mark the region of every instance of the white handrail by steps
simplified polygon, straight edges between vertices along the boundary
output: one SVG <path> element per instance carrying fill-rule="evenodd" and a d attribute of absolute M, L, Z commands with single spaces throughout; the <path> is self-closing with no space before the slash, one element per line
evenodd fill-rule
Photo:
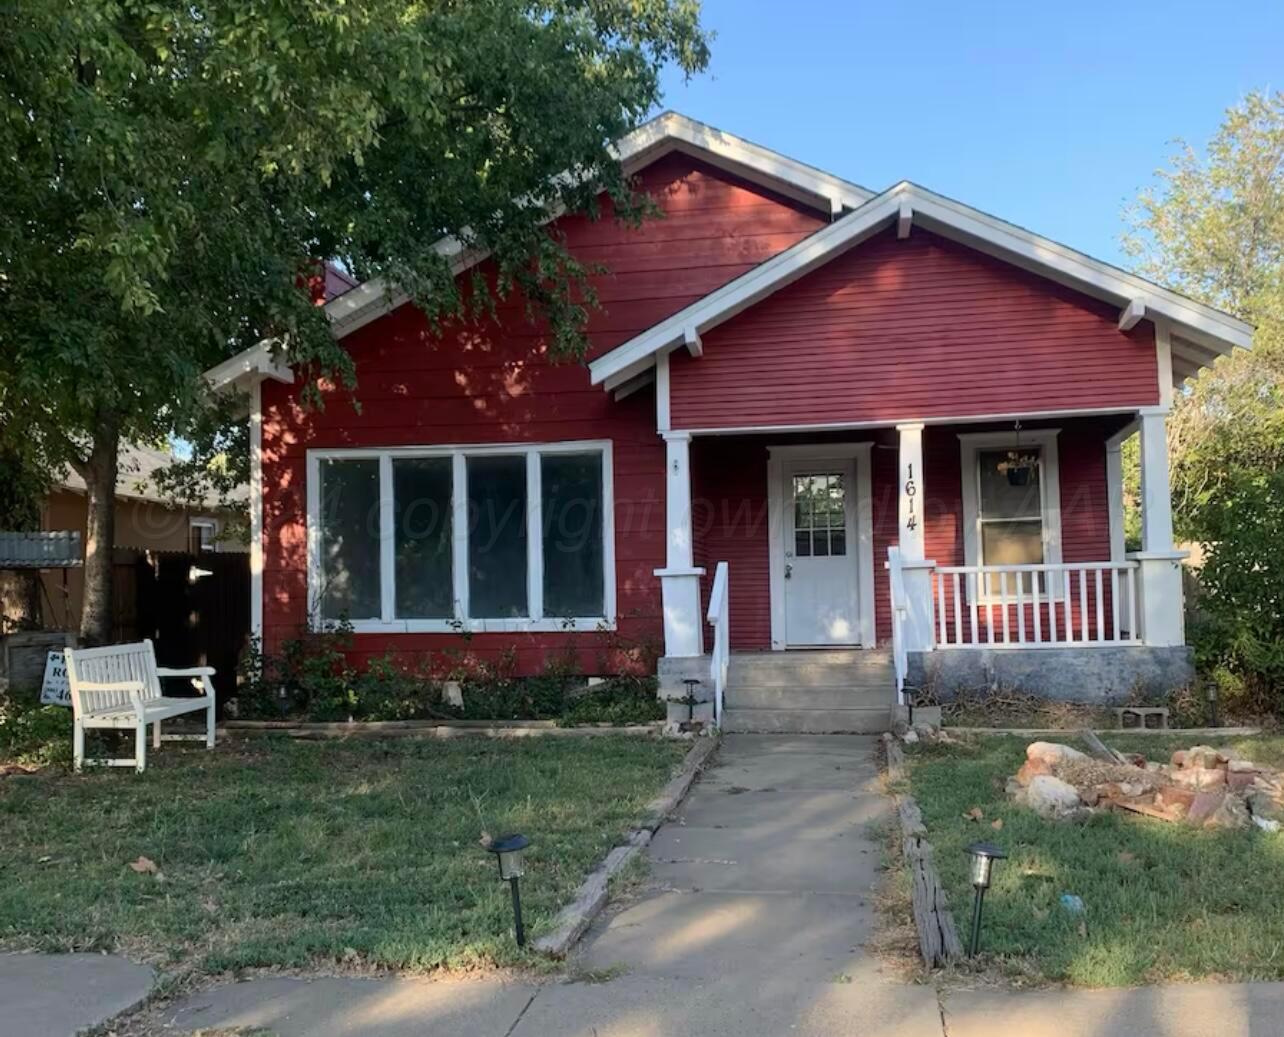
<path fill-rule="evenodd" d="M 904 688 L 908 666 L 907 654 L 904 642 L 903 625 L 907 617 L 906 593 L 899 546 L 892 545 L 888 549 L 888 559 L 886 566 L 889 573 L 891 614 L 892 622 L 892 650 L 895 672 L 898 703 L 904 705 Z"/>
<path fill-rule="evenodd" d="M 710 676 L 715 689 L 714 708 L 714 724 L 720 728 L 723 712 L 723 705 L 730 657 L 729 634 L 729 565 L 725 560 L 717 563 L 707 616 L 707 620 L 714 627 L 714 639 L 711 657 Z"/>

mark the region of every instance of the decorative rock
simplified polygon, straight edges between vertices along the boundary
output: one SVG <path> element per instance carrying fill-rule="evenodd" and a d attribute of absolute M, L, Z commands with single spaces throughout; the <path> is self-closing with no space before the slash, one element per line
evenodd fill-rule
<path fill-rule="evenodd" d="M 1039 775 L 1047 775 L 1052 773 L 1052 767 L 1043 759 L 1027 759 L 1016 774 L 1015 779 L 1018 784 L 1024 787 L 1028 785 L 1033 778 Z"/>
<path fill-rule="evenodd" d="M 1065 744 L 1044 742 L 1039 741 L 1029 744 L 1027 748 L 1027 760 L 1041 760 L 1051 767 L 1066 763 L 1087 761 L 1089 756 Z"/>
<path fill-rule="evenodd" d="M 442 690 L 442 701 L 455 708 L 463 708 L 463 700 L 461 682 L 453 680 L 443 681 Z"/>
<path fill-rule="evenodd" d="M 1270 795 L 1262 790 L 1250 789 L 1246 796 L 1247 805 L 1253 816 L 1278 820 L 1284 817 L 1284 808 Z"/>
<path fill-rule="evenodd" d="M 1227 775 L 1227 782 L 1232 791 L 1243 791 L 1253 787 L 1255 776 L 1254 772 L 1228 770 Z"/>
<path fill-rule="evenodd" d="M 1226 783 L 1226 772 L 1222 770 L 1199 767 L 1187 767 L 1173 772 L 1171 776 L 1173 782 L 1189 787 L 1202 790 L 1224 787 Z"/>
<path fill-rule="evenodd" d="M 1257 774 L 1261 769 L 1256 764 L 1251 761 L 1239 759 L 1230 759 L 1226 766 L 1228 771 L 1232 773 L 1248 773 Z"/>
<path fill-rule="evenodd" d="M 1164 808 L 1174 807 L 1189 812 L 1194 802 L 1199 794 L 1194 789 L 1172 785 L 1162 787 L 1157 794 L 1157 804 Z"/>
<path fill-rule="evenodd" d="M 1182 765 L 1183 769 L 1196 768 L 1215 769 L 1225 763 L 1225 758 L 1214 748 L 1207 746 L 1195 746 L 1185 750 Z"/>
<path fill-rule="evenodd" d="M 1060 819 L 1077 811 L 1081 804 L 1079 793 L 1072 785 L 1052 775 L 1041 774 L 1033 777 L 1021 796 L 1021 801 L 1041 816 L 1050 819 Z"/>
<path fill-rule="evenodd" d="M 1225 795 L 1220 804 L 1205 823 L 1205 827 L 1231 829 L 1240 829 L 1249 827 L 1252 823 L 1248 809 L 1242 800 L 1235 796 Z"/>
<path fill-rule="evenodd" d="M 1187 812 L 1186 817 L 1187 822 L 1196 826 L 1203 825 L 1219 809 L 1226 798 L 1226 793 L 1219 791 L 1210 791 L 1197 794 Z"/>

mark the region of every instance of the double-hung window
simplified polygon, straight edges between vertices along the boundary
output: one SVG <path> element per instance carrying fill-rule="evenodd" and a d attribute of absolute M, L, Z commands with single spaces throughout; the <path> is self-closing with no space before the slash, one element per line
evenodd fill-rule
<path fill-rule="evenodd" d="M 615 610 L 610 443 L 578 443 L 311 451 L 308 462 L 309 568 L 310 614 L 315 625 L 350 622 L 358 631 L 539 630 L 593 627 L 613 623 Z"/>
<path fill-rule="evenodd" d="M 1061 543 L 1057 430 L 960 434 L 965 561 L 968 566 L 1013 567 L 1060 563 Z M 1030 570 L 1010 569 L 987 573 L 979 589 L 979 598 L 998 600 L 1003 593 L 1031 595 L 1037 585 L 1040 593 L 1056 592 L 1058 581 L 1048 581 Z"/>

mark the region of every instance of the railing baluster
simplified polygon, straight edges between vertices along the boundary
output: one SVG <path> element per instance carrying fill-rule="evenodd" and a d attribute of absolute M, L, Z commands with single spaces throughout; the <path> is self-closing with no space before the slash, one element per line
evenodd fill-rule
<path fill-rule="evenodd" d="M 1010 644 L 1009 609 L 1007 582 L 1008 572 L 1000 572 L 1000 597 L 1002 613 L 1002 624 L 1003 644 Z"/>
<path fill-rule="evenodd" d="M 968 594 L 970 617 L 970 643 L 974 645 L 979 644 L 978 623 L 978 607 L 977 594 L 979 582 L 976 572 L 969 572 L 967 576 L 968 584 Z"/>
<path fill-rule="evenodd" d="M 1064 597 L 1063 614 L 1065 638 L 1065 643 L 1075 643 L 1075 638 L 1072 611 L 1071 586 L 1070 569 L 1066 569 L 1062 572 Z"/>
<path fill-rule="evenodd" d="M 1078 571 L 1079 599 L 1080 640 L 1085 642 L 1089 640 L 1087 600 L 1087 593 L 1086 570 L 1081 568 Z"/>
<path fill-rule="evenodd" d="M 957 571 L 952 574 L 952 584 L 954 631 L 955 644 L 962 644 L 962 618 L 961 614 L 962 600 L 960 596 L 960 575 Z"/>
<path fill-rule="evenodd" d="M 935 573 L 937 593 L 939 638 L 941 644 L 948 644 L 946 606 L 945 583 L 944 574 Z"/>
<path fill-rule="evenodd" d="M 1095 571 L 1095 589 L 1096 599 L 1095 606 L 1096 628 L 1096 640 L 1105 641 L 1103 587 L 1103 571 L 1098 567 Z"/>
<path fill-rule="evenodd" d="M 1127 569 L 1127 588 L 1129 616 L 1129 640 L 1134 641 L 1139 640 L 1139 627 L 1136 589 L 1135 566 Z"/>
<path fill-rule="evenodd" d="M 1041 575 L 1038 571 L 1031 573 L 1032 610 L 1034 639 L 1035 643 L 1042 643 L 1042 624 L 1040 612 L 1041 610 L 1039 584 Z"/>
<path fill-rule="evenodd" d="M 1120 607 L 1119 598 L 1119 571 L 1115 568 L 1111 568 L 1111 605 L 1113 640 L 1118 643 L 1121 639 Z"/>
<path fill-rule="evenodd" d="M 1026 644 L 1026 629 L 1024 609 L 1024 591 L 1025 573 L 1019 572 L 1015 573 L 1016 580 L 1016 599 L 1018 644 Z"/>

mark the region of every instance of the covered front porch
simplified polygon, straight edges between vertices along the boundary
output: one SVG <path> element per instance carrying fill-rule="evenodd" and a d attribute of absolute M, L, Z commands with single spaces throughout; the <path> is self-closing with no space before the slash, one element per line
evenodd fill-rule
<path fill-rule="evenodd" d="M 1012 684 L 1066 698 L 1072 685 L 1086 698 L 1118 697 L 1133 684 L 1173 687 L 1188 678 L 1179 553 L 1173 548 L 1163 407 L 1098 414 L 1032 414 L 981 421 L 914 422 L 803 433 L 786 430 L 725 434 L 666 433 L 668 564 L 658 572 L 664 597 L 665 654 L 660 677 L 672 693 L 683 694 L 682 679 L 700 678 L 725 700 L 731 653 L 804 651 L 818 649 L 890 649 L 896 691 L 904 699 L 926 686 L 946 695 L 959 688 Z M 1121 447 L 1133 435 L 1140 437 L 1142 474 L 1140 550 L 1127 550 Z"/>

